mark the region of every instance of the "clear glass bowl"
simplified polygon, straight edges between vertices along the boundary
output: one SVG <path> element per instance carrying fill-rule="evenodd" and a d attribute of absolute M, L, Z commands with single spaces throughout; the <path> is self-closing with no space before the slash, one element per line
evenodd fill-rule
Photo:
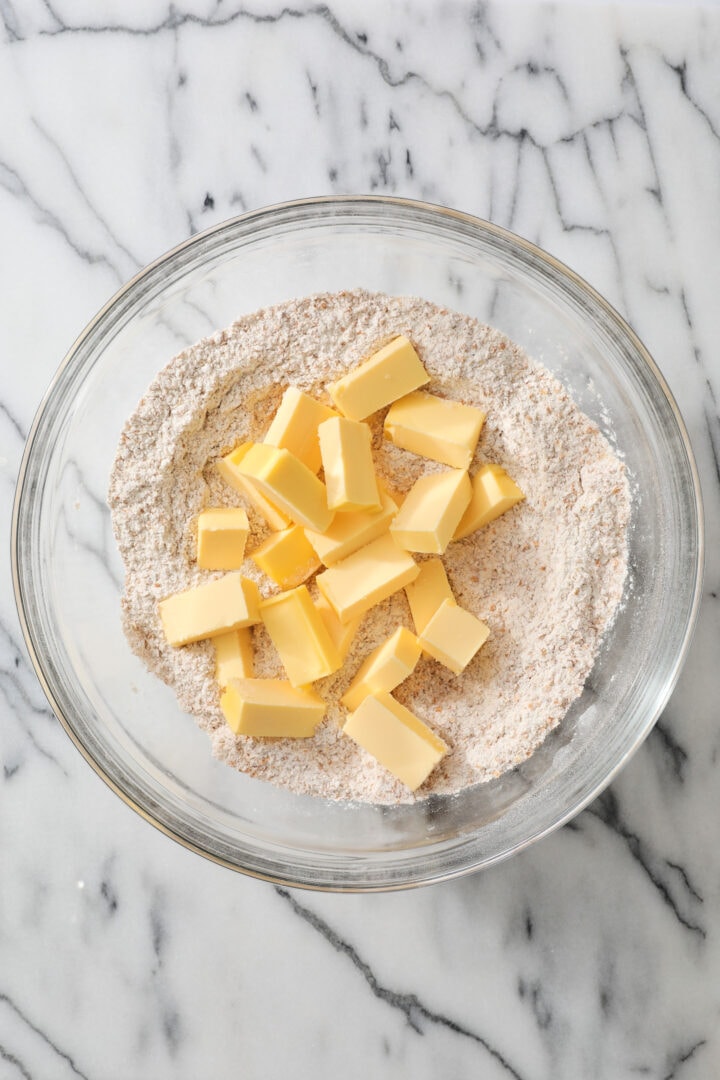
<path fill-rule="evenodd" d="M 630 328 L 594 290 L 552 257 L 499 227 L 451 210 L 387 197 L 318 198 L 265 209 L 223 223 L 184 243 L 149 266 L 118 292 L 83 332 L 63 362 L 36 416 L 21 468 L 13 521 L 14 585 L 29 652 L 53 709 L 89 763 L 126 802 L 169 836 L 230 868 L 283 883 L 323 889 L 376 890 L 425 884 L 465 873 L 505 858 L 569 820 L 605 787 L 649 732 L 672 690 L 687 650 L 698 607 L 702 569 L 702 510 L 695 463 L 682 420 L 659 370 Z M 582 696 L 561 725 L 526 764 L 492 783 L 408 806 L 378 807 L 301 797 L 246 777 L 211 759 L 207 737 L 180 711 L 172 692 L 147 672 L 125 643 L 118 614 L 123 570 L 114 544 L 105 498 L 109 472 L 122 426 L 154 376 L 174 353 L 246 312 L 296 296 L 360 286 L 389 293 L 413 294 L 462 311 L 498 327 L 554 372 L 625 456 L 635 494 L 630 541 L 630 572 L 624 602 Z"/>

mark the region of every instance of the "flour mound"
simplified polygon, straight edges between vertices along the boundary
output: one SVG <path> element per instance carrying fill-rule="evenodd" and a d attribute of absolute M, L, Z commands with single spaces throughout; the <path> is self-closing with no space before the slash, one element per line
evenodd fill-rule
<path fill-rule="evenodd" d="M 173 688 L 180 704 L 209 734 L 214 754 L 233 767 L 301 794 L 381 803 L 409 802 L 432 793 L 450 793 L 497 776 L 530 757 L 580 694 L 622 595 L 626 572 L 630 495 L 624 467 L 594 423 L 579 410 L 560 383 L 507 337 L 469 317 L 416 298 L 394 297 L 357 290 L 293 300 L 252 314 L 177 355 L 157 377 L 125 426 L 112 471 L 109 494 L 114 532 L 127 571 L 121 614 L 128 642 L 147 667 Z M 399 333 L 411 339 L 432 379 L 427 390 L 478 407 L 488 415 L 470 473 L 485 461 L 501 463 L 526 494 L 526 500 L 487 527 L 448 548 L 443 560 L 457 601 L 491 627 L 488 642 L 459 677 L 425 656 L 394 694 L 445 740 L 451 750 L 414 796 L 339 729 L 344 712 L 338 702 L 366 654 L 401 624 L 414 629 L 403 591 L 366 615 L 342 670 L 315 685 L 329 705 L 315 738 L 266 740 L 235 736 L 223 720 L 214 675 L 214 648 L 206 641 L 175 650 L 166 643 L 158 615 L 158 600 L 209 579 L 195 564 L 195 520 L 203 507 L 242 505 L 244 500 L 219 478 L 213 463 L 241 442 L 261 439 L 288 384 L 322 398 L 325 386 Z M 376 470 L 391 488 L 405 492 L 421 473 L 443 468 L 395 447 L 382 438 L 383 411 L 371 419 Z M 263 627 L 253 629 L 257 677 L 284 677 L 281 664 Z M 263 520 L 247 506 L 252 531 L 246 549 L 251 552 L 268 534 Z M 264 596 L 277 591 L 249 560 L 242 572 L 257 581 Z"/>

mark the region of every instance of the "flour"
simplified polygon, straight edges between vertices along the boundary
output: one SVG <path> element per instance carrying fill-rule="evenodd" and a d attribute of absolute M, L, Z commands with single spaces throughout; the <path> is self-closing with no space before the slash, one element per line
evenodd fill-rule
<path fill-rule="evenodd" d="M 236 768 L 299 793 L 380 803 L 407 801 L 489 780 L 528 758 L 578 698 L 622 594 L 627 565 L 626 539 L 630 502 L 625 469 L 593 422 L 583 415 L 557 380 L 502 334 L 468 317 L 419 299 L 353 291 L 294 300 L 247 316 L 175 357 L 155 380 L 124 429 L 112 471 L 109 494 L 113 526 L 127 574 L 121 612 L 128 642 L 148 667 L 175 690 L 180 704 L 209 734 L 214 755 Z M 425 656 L 393 694 L 443 738 L 451 750 L 415 796 L 342 732 L 339 723 L 346 713 L 337 702 L 368 652 L 400 625 L 414 627 L 403 591 L 366 614 L 343 669 L 315 685 L 328 704 L 326 717 L 313 739 L 267 740 L 235 736 L 223 720 L 214 675 L 214 648 L 206 641 L 175 650 L 165 642 L 156 607 L 161 598 L 209 579 L 195 564 L 195 520 L 205 506 L 239 505 L 244 501 L 219 478 L 213 463 L 241 442 L 261 439 L 288 384 L 326 401 L 325 386 L 399 333 L 411 339 L 432 379 L 429 391 L 478 407 L 488 414 L 471 471 L 484 461 L 501 463 L 526 494 L 525 501 L 479 532 L 450 545 L 443 559 L 457 601 L 491 627 L 488 642 L 459 677 Z M 376 469 L 391 489 L 406 491 L 421 473 L 445 468 L 390 445 L 382 436 L 383 412 L 371 419 Z M 253 629 L 257 677 L 284 677 L 282 666 L 262 626 Z M 249 552 L 269 533 L 262 519 L 248 506 L 251 529 Z M 257 581 L 263 596 L 277 591 L 249 560 L 242 571 Z"/>

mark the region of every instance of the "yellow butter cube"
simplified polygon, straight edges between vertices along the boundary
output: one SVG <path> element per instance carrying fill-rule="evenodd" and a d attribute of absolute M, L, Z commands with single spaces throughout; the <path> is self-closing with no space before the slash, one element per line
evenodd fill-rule
<path fill-rule="evenodd" d="M 462 671 L 486 641 L 490 631 L 486 624 L 451 600 L 446 599 L 441 604 L 420 635 L 419 640 L 422 650 L 443 664 L 457 675 Z"/>
<path fill-rule="evenodd" d="M 322 532 L 328 528 L 335 514 L 328 508 L 325 486 L 312 471 L 289 451 L 260 443 L 252 446 L 242 458 L 237 467 L 239 472 L 250 479 L 264 495 L 296 524 Z"/>
<path fill-rule="evenodd" d="M 284 394 L 279 407 L 263 441 L 278 448 L 289 450 L 313 472 L 317 473 L 321 465 L 321 457 L 318 436 L 318 426 L 325 421 L 338 415 L 334 410 L 293 387 L 288 387 Z"/>
<path fill-rule="evenodd" d="M 334 610 L 322 594 L 314 602 L 340 658 L 342 664 L 345 660 L 350 650 L 353 640 L 362 620 L 363 616 L 359 615 L 346 623 L 342 623 Z"/>
<path fill-rule="evenodd" d="M 341 512 L 376 509 L 380 509 L 380 499 L 373 463 L 371 445 L 371 433 L 367 424 L 342 417 L 334 417 L 323 422 L 318 429 L 320 447 L 329 508 Z"/>
<path fill-rule="evenodd" d="M 412 673 L 421 655 L 421 647 L 416 636 L 404 627 L 398 627 L 394 633 L 374 650 L 364 661 L 340 702 L 353 712 L 369 694 L 393 690 Z"/>
<path fill-rule="evenodd" d="M 272 534 L 250 556 L 259 568 L 278 585 L 283 589 L 293 588 L 306 580 L 320 567 L 321 563 L 305 535 L 302 526 L 293 526 L 288 529 Z"/>
<path fill-rule="evenodd" d="M 407 552 L 399 548 L 390 535 L 385 534 L 318 575 L 316 581 L 318 588 L 335 611 L 342 622 L 347 622 L 366 611 L 406 585 L 417 577 L 420 569 Z"/>
<path fill-rule="evenodd" d="M 430 378 L 410 341 L 401 334 L 357 367 L 329 386 L 328 391 L 335 405 L 344 416 L 354 420 L 364 420 L 373 413 L 428 382 Z"/>
<path fill-rule="evenodd" d="M 416 633 L 420 634 L 445 599 L 454 600 L 443 562 L 438 558 L 431 558 L 421 563 L 418 577 L 411 583 L 405 589 L 412 615 Z"/>
<path fill-rule="evenodd" d="M 288 682 L 278 679 L 231 679 L 221 696 L 220 702 L 226 721 L 235 734 L 258 737 L 287 738 L 305 738 L 312 737 L 325 712 L 325 703 L 320 696 L 310 689 L 293 688 Z"/>
<path fill-rule="evenodd" d="M 456 468 L 467 469 L 471 462 L 486 415 L 478 408 L 454 401 L 444 399 L 422 391 L 416 391 L 393 403 L 386 416 L 384 424 L 385 435 L 397 446 Z"/>
<path fill-rule="evenodd" d="M 494 464 L 482 465 L 472 480 L 472 495 L 468 506 L 456 529 L 453 539 L 461 539 L 496 519 L 525 498 L 524 494 L 501 466 Z"/>
<path fill-rule="evenodd" d="M 249 442 L 241 445 L 216 463 L 216 467 L 219 473 L 228 484 L 246 497 L 251 504 L 264 519 L 272 530 L 281 530 L 287 528 L 290 523 L 290 518 L 273 504 L 257 487 L 250 478 L 242 474 L 239 470 L 240 463 L 254 444 Z"/>
<path fill-rule="evenodd" d="M 235 571 L 210 582 L 170 596 L 159 603 L 159 612 L 165 635 L 171 645 L 180 646 L 260 622 L 259 593 L 256 584 Z"/>
<path fill-rule="evenodd" d="M 216 658 L 216 680 L 221 688 L 226 687 L 231 678 L 252 678 L 254 674 L 254 667 L 251 631 L 248 627 L 218 635 L 213 638 Z"/>
<path fill-rule="evenodd" d="M 322 562 L 328 567 L 335 564 L 371 542 L 386 532 L 398 508 L 393 498 L 380 488 L 381 509 L 374 511 L 362 511 L 337 514 L 328 529 L 323 533 L 306 529 L 306 536 Z"/>
<path fill-rule="evenodd" d="M 242 508 L 214 508 L 203 511 L 198 517 L 197 534 L 197 563 L 200 568 L 210 570 L 236 570 L 242 566 L 249 529 L 247 514 Z"/>
<path fill-rule="evenodd" d="M 352 738 L 413 792 L 418 788 L 448 751 L 448 746 L 423 722 L 386 692 L 367 696 L 347 720 L 342 731 Z"/>
<path fill-rule="evenodd" d="M 470 501 L 472 490 L 468 473 L 462 469 L 421 476 L 411 489 L 390 526 L 390 531 L 399 545 L 410 551 L 443 554 L 450 541 Z"/>
<path fill-rule="evenodd" d="M 260 609 L 263 622 L 278 653 L 292 686 L 302 686 L 333 673 L 341 666 L 342 661 L 320 614 L 315 607 L 306 586 L 301 585 L 291 591 L 282 593 L 261 602 Z"/>

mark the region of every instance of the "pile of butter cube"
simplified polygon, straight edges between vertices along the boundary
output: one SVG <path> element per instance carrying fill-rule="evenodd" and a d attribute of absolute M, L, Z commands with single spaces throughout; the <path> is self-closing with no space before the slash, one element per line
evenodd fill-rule
<path fill-rule="evenodd" d="M 485 418 L 480 409 L 419 390 L 431 380 L 409 339 L 399 336 L 327 388 L 334 409 L 289 386 L 263 442 L 242 444 L 216 464 L 221 475 L 266 521 L 272 533 L 249 556 L 281 591 L 263 600 L 254 581 L 240 573 L 250 526 L 243 508 L 206 508 L 197 521 L 197 566 L 226 574 L 160 601 L 159 612 L 167 642 L 178 647 L 210 637 L 214 641 L 221 708 L 230 727 L 238 736 L 311 738 L 324 715 L 327 704 L 311 685 L 341 669 L 364 614 L 404 587 L 416 632 L 401 626 L 366 658 L 340 701 L 349 711 L 342 730 L 411 790 L 418 789 L 449 748 L 431 728 L 391 695 L 412 673 L 423 652 L 459 675 L 486 641 L 489 627 L 455 602 L 441 558 L 448 545 L 491 522 L 525 497 L 499 464 L 483 464 L 471 478 L 468 472 Z M 389 491 L 375 474 L 368 417 L 388 406 L 383 432 L 395 445 L 450 467 L 421 476 L 404 498 Z M 287 679 L 254 679 L 251 626 L 263 623 L 284 667 Z M 319 598 L 314 600 L 305 584 L 314 574 Z M 418 564 L 411 553 L 434 555 Z"/>

